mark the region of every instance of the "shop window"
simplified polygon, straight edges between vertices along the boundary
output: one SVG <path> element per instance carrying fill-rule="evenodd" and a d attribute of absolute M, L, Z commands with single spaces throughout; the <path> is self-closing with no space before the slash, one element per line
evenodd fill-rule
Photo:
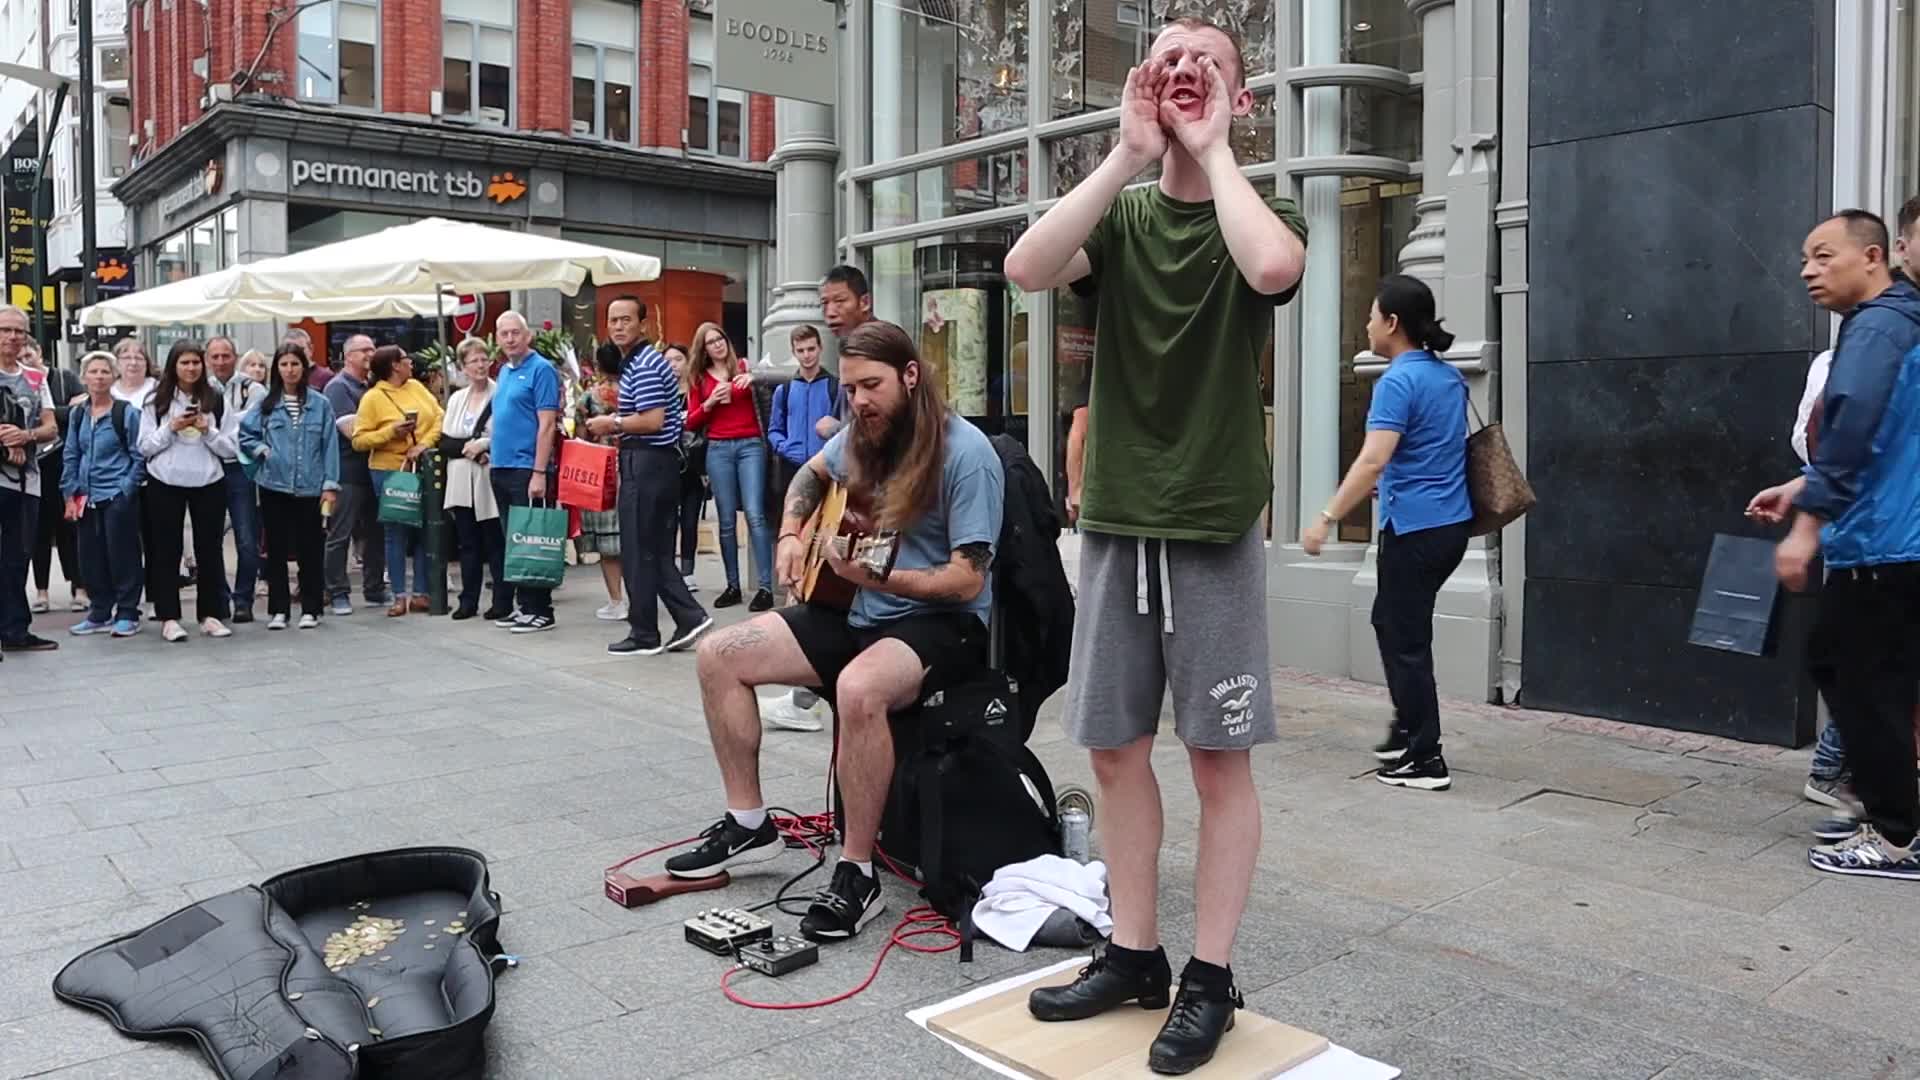
<path fill-rule="evenodd" d="M 1051 113 L 1058 117 L 1119 106 L 1127 72 L 1147 56 L 1155 37 L 1171 15 L 1197 15 L 1211 20 L 1239 36 L 1248 78 L 1275 70 L 1272 53 L 1274 0 L 1052 0 L 1049 32 L 1053 55 Z M 1402 4 L 1405 0 L 1369 0 L 1374 4 Z"/>
<path fill-rule="evenodd" d="M 117 96 L 104 99 L 102 114 L 102 143 L 101 164 L 106 177 L 123 177 L 129 169 L 131 156 L 130 140 L 131 128 L 131 108 L 127 97 Z"/>
<path fill-rule="evenodd" d="M 1024 204 L 1029 196 L 1025 150 L 1016 150 L 970 158 L 872 182 L 872 227 L 877 229 L 938 219 L 959 214 Z"/>
<path fill-rule="evenodd" d="M 689 150 L 728 158 L 745 159 L 748 148 L 746 95 L 739 91 L 715 86 L 714 78 L 714 33 L 711 15 L 691 11 L 689 42 L 689 96 L 687 146 Z"/>
<path fill-rule="evenodd" d="M 443 7 L 443 114 L 448 117 L 470 119 L 486 125 L 507 126 L 512 122 L 513 67 L 514 63 L 514 5 L 512 0 L 449 0 Z"/>
<path fill-rule="evenodd" d="M 1027 332 L 1030 298 L 1004 278 L 1004 257 L 1024 228 L 1017 225 L 985 228 L 874 247 L 868 251 L 869 278 L 873 289 L 875 315 L 904 327 L 915 339 L 923 364 L 939 377 L 951 407 L 990 434 L 1006 433 L 1024 442 L 1027 437 L 1028 374 L 1031 369 Z"/>
<path fill-rule="evenodd" d="M 572 128 L 573 134 L 632 144 L 636 139 L 634 99 L 637 76 L 638 9 L 635 5 L 607 0 L 577 0 L 573 9 L 573 101 Z"/>
<path fill-rule="evenodd" d="M 881 161 L 1018 128 L 1026 123 L 1028 0 L 945 0 L 912 5 L 874 2 L 870 61 L 873 161 Z"/>
<path fill-rule="evenodd" d="M 302 10 L 298 18 L 296 89 L 300 100 L 371 109 L 379 107 L 376 87 L 379 10 L 377 2 L 362 0 L 328 0 Z"/>

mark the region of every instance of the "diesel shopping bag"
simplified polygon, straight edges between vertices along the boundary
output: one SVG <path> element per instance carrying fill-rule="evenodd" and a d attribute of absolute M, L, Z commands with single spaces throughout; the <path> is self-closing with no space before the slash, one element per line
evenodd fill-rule
<path fill-rule="evenodd" d="M 557 507 L 513 506 L 508 509 L 506 517 L 507 537 L 504 564 L 505 579 L 510 583 L 538 588 L 553 588 L 561 584 L 565 570 L 564 548 L 568 527 L 568 511 Z"/>
<path fill-rule="evenodd" d="M 411 468 L 394 472 L 387 476 L 383 485 L 378 503 L 377 521 L 420 528 L 424 524 L 422 477 Z"/>
<path fill-rule="evenodd" d="M 559 460 L 558 502 L 562 506 L 592 512 L 612 511 L 617 505 L 618 453 L 616 448 L 571 438 L 562 444 Z"/>
<path fill-rule="evenodd" d="M 1688 639 L 1689 644 L 1754 656 L 1768 655 L 1770 634 L 1778 608 L 1779 586 L 1775 568 L 1775 544 L 1769 540 L 1720 534 L 1715 536 Z"/>

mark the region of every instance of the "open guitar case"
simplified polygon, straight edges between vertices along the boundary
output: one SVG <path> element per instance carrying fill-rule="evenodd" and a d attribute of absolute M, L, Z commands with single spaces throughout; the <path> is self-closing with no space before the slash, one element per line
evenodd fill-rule
<path fill-rule="evenodd" d="M 484 1030 L 494 1013 L 494 972 L 511 961 L 498 945 L 499 896 L 490 891 L 485 858 L 471 849 L 420 847 L 359 855 L 303 868 L 184 907 L 146 928 L 96 947 L 67 964 L 53 981 L 59 999 L 102 1012 L 123 1033 L 138 1038 L 191 1038 L 224 1080 L 478 1080 L 485 1068 Z"/>

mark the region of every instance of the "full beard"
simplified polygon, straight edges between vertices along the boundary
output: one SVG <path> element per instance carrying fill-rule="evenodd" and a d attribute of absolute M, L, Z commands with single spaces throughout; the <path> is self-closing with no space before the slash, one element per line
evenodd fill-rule
<path fill-rule="evenodd" d="M 879 490 L 911 444 L 915 425 L 912 409 L 903 407 L 897 414 L 872 422 L 856 414 L 849 435 L 849 449 L 859 468 L 857 472 L 872 489 L 867 494 L 877 498 Z"/>

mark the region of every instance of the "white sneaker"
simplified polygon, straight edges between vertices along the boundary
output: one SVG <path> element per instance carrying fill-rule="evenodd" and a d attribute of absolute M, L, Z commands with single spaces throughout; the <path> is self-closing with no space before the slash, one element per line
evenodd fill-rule
<path fill-rule="evenodd" d="M 778 729 L 806 732 L 816 732 L 822 730 L 827 720 L 831 718 L 831 710 L 824 700 L 816 699 L 811 708 L 801 709 L 792 704 L 791 691 L 784 691 L 775 697 L 762 697 L 758 699 L 761 718 L 767 724 Z"/>
<path fill-rule="evenodd" d="M 201 629 L 206 636 L 214 638 L 226 638 L 232 636 L 233 631 L 216 618 L 208 618 L 202 622 Z"/>
<path fill-rule="evenodd" d="M 693 574 L 684 575 L 684 581 L 687 587 L 690 592 L 700 592 L 700 587 L 694 575 Z"/>
<path fill-rule="evenodd" d="M 270 631 L 284 631 L 288 625 L 288 616 L 284 613 L 276 613 L 271 616 L 267 628 Z"/>
<path fill-rule="evenodd" d="M 595 614 L 597 619 L 604 621 L 627 621 L 629 612 L 628 602 L 622 601 L 611 601 L 598 609 Z"/>
<path fill-rule="evenodd" d="M 317 628 L 319 624 L 319 619 L 315 616 L 311 614 L 303 614 L 298 624 L 298 628 L 302 630 L 309 630 Z"/>
<path fill-rule="evenodd" d="M 177 620 L 168 620 L 163 623 L 162 632 L 163 639 L 170 643 L 180 643 L 188 640 L 188 634 Z"/>

